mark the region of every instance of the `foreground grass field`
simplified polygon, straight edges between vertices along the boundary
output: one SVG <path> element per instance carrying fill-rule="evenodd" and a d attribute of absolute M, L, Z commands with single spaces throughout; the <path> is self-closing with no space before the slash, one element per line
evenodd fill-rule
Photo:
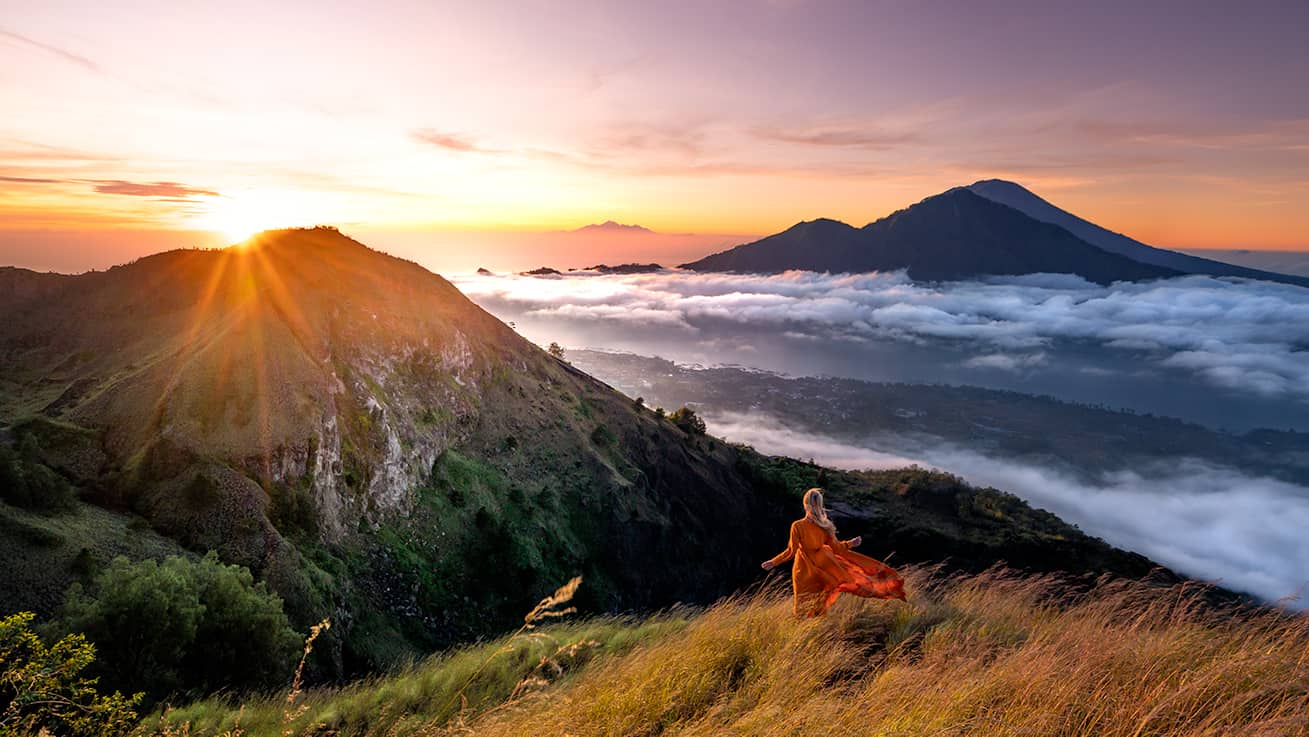
<path fill-rule="evenodd" d="M 391 676 L 342 689 L 306 692 L 289 705 L 285 694 L 238 705 L 213 700 L 170 712 L 163 721 L 147 720 L 146 734 L 525 735 L 984 735 L 988 736 L 1309 735 L 1309 618 L 1267 610 L 1222 614 L 1204 606 L 1196 586 L 1162 588 L 1106 580 L 1090 591 L 1075 592 L 1057 581 L 998 571 L 972 577 L 947 577 L 931 571 L 909 569 L 909 603 L 844 599 L 822 620 L 795 621 L 784 591 L 776 587 L 725 601 L 703 612 L 667 614 L 644 622 L 608 619 L 566 625 L 438 657 Z"/>

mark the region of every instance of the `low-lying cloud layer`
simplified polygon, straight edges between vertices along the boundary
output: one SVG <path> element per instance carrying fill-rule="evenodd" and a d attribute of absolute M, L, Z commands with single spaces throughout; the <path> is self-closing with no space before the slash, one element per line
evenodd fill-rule
<path fill-rule="evenodd" d="M 778 276 L 663 272 L 623 276 L 585 274 L 545 277 L 469 275 L 454 278 L 463 291 L 493 312 L 572 321 L 673 329 L 694 337 L 709 327 L 730 324 L 847 343 L 888 341 L 926 345 L 964 346 L 975 354 L 964 367 L 1017 372 L 1044 365 L 1050 348 L 1097 347 L 1147 368 L 1184 372 L 1208 384 L 1255 395 L 1309 401 L 1309 290 L 1291 285 L 1201 276 L 1102 287 L 1068 275 L 1035 275 L 938 284 L 914 283 L 901 272 L 848 275 L 789 272 Z"/>
<path fill-rule="evenodd" d="M 956 446 L 944 445 L 910 451 L 867 447 L 789 428 L 774 418 L 763 414 L 705 413 L 710 432 L 733 441 L 748 443 L 762 452 L 814 459 L 821 464 L 848 469 L 891 468 L 917 463 L 958 474 L 971 483 L 1006 490 L 1119 547 L 1136 551 L 1181 573 L 1275 601 L 1302 594 L 1309 579 L 1309 488 L 1268 478 L 1251 476 L 1193 458 L 1158 468 L 1108 474 L 1097 483 L 1086 483 L 1051 469 L 982 455 Z M 1303 599 L 1293 605 L 1305 607 Z"/>

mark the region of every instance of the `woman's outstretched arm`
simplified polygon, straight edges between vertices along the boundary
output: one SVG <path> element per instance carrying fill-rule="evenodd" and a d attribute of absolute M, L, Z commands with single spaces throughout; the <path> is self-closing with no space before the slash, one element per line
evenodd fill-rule
<path fill-rule="evenodd" d="M 846 550 L 850 550 L 859 546 L 862 542 L 862 536 L 856 536 L 856 537 L 843 541 L 836 540 L 832 538 L 837 543 L 833 547 L 837 549 Z"/>
<path fill-rule="evenodd" d="M 793 558 L 800 544 L 797 523 L 793 523 L 790 531 L 788 545 L 786 549 L 781 553 L 769 560 L 764 562 L 761 567 L 766 570 L 770 570 L 780 564 Z"/>

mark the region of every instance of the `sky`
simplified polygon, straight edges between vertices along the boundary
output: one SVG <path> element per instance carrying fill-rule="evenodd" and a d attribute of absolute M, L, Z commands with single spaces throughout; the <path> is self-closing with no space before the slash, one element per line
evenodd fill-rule
<path fill-rule="evenodd" d="M 664 234 L 615 246 L 612 260 L 676 261 L 820 216 L 863 224 L 949 187 L 991 177 L 1012 178 L 1070 212 L 1163 247 L 1309 250 L 1309 3 L 942 2 L 803 0 L 460 2 L 87 3 L 9 0 L 0 26 L 0 263 L 72 271 L 105 266 L 168 247 L 224 245 L 265 227 L 332 223 L 370 243 L 436 267 L 513 260 L 582 267 L 597 254 L 550 235 L 606 220 L 639 224 Z"/>

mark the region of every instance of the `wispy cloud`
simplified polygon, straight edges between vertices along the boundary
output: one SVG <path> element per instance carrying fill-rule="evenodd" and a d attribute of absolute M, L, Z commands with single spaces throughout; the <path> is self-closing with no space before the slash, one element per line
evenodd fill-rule
<path fill-rule="evenodd" d="M 9 176 L 0 176 L 0 182 L 5 182 L 27 184 L 55 184 L 64 183 L 66 180 L 27 177 Z"/>
<path fill-rule="evenodd" d="M 43 51 L 94 72 L 100 72 L 101 68 L 97 63 L 86 57 L 52 45 L 44 43 L 16 33 L 0 28 L 0 38 L 6 38 L 23 45 Z"/>
<path fill-rule="evenodd" d="M 994 353 L 972 357 L 963 363 L 964 367 L 990 369 L 1010 372 L 1018 372 L 1031 367 L 1043 365 L 1047 359 L 1045 352 L 1035 352 L 1037 353 L 1021 354 Z"/>
<path fill-rule="evenodd" d="M 198 196 L 219 196 L 217 191 L 193 188 L 176 182 L 168 182 L 164 181 L 144 183 L 121 180 L 97 180 L 94 184 L 94 190 L 99 193 L 121 195 L 166 198 L 188 198 Z"/>
<path fill-rule="evenodd" d="M 215 197 L 220 195 L 217 191 L 192 187 L 181 183 L 169 181 L 139 182 L 124 180 L 93 180 L 70 178 L 58 178 L 0 175 L 0 182 L 27 185 L 63 185 L 90 186 L 95 193 L 103 194 L 158 198 L 162 200 L 190 202 L 196 197 Z"/>
<path fill-rule="evenodd" d="M 427 145 L 456 152 L 486 154 L 503 153 L 499 150 L 485 147 L 480 145 L 467 135 L 440 131 L 432 129 L 420 129 L 412 132 L 411 136 L 415 141 Z"/>
<path fill-rule="evenodd" d="M 795 128 L 761 127 L 753 130 L 756 137 L 780 142 L 824 147 L 869 149 L 880 150 L 890 148 L 915 141 L 917 137 L 914 133 L 878 130 L 869 128 Z"/>

